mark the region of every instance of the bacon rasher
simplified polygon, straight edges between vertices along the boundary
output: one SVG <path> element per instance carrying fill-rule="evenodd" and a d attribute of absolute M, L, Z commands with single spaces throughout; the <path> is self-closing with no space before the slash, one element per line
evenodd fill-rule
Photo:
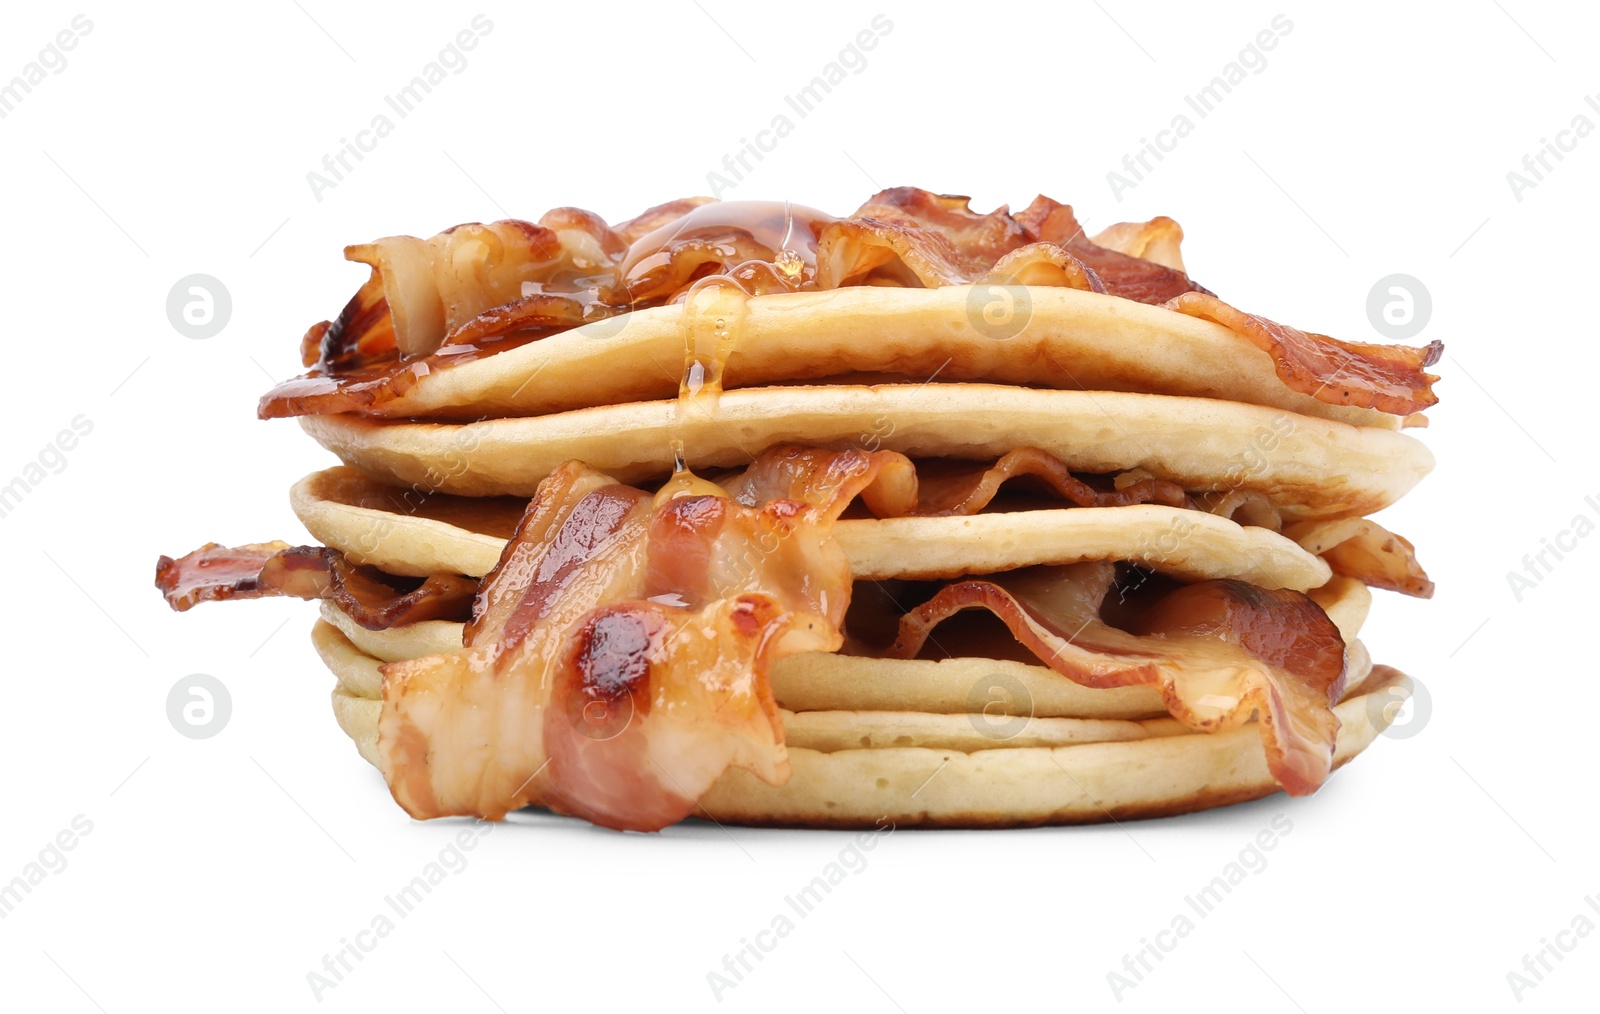
<path fill-rule="evenodd" d="M 1331 709 L 1343 689 L 1346 655 L 1341 632 L 1314 601 L 1299 592 L 1264 590 L 1240 581 L 1214 580 L 1179 586 L 1138 606 L 1114 628 L 1100 617 L 1116 571 L 1111 563 L 1087 563 L 1057 568 L 1037 568 L 983 580 L 953 582 L 903 618 L 891 657 L 915 658 L 935 626 L 961 610 L 980 607 L 997 615 L 1023 645 L 1056 672 L 1085 686 L 1101 688 L 1158 683 L 1170 714 L 1195 730 L 1217 733 L 1257 717 L 1270 772 L 1287 793 L 1304 796 L 1318 789 L 1330 774 L 1339 722 Z"/>
<path fill-rule="evenodd" d="M 576 461 L 562 466 L 541 484 L 495 568 L 482 583 L 450 575 L 405 580 L 352 564 L 335 550 L 270 543 L 228 549 L 215 544 L 158 565 L 157 583 L 176 610 L 207 600 L 278 595 L 331 599 L 360 624 L 374 629 L 426 619 L 470 617 L 461 652 L 386 664 L 377 746 L 395 799 L 416 818 L 469 814 L 493 818 L 534 802 L 619 829 L 657 829 L 691 814 L 700 795 L 729 767 L 741 767 L 776 785 L 787 778 L 787 753 L 766 675 L 775 660 L 794 651 L 838 651 L 852 586 L 850 564 L 831 537 L 832 524 L 857 498 L 877 516 L 976 512 L 1012 479 L 1072 503 L 1098 507 L 1150 502 L 1199 506 L 1173 484 L 1138 477 L 1120 489 L 1095 489 L 1041 450 L 1021 448 L 988 465 L 952 465 L 925 476 L 903 454 L 779 446 L 704 494 L 667 499 L 620 483 Z M 1271 772 L 1291 794 L 1313 792 L 1328 776 L 1338 724 L 1330 709 L 1341 689 L 1346 648 L 1338 630 L 1311 598 L 1234 581 L 1205 581 L 1105 605 L 1116 569 L 1108 562 L 957 580 L 903 617 L 889 657 L 915 657 L 936 625 L 965 608 L 987 608 L 1048 667 L 1088 687 L 1160 684 L 1170 713 L 1198 731 L 1220 731 L 1258 717 Z M 1286 534 L 1338 558 L 1357 577 L 1418 594 L 1426 581 L 1405 543 L 1367 521 L 1292 526 Z"/>
<path fill-rule="evenodd" d="M 335 321 L 318 323 L 302 338 L 302 360 L 311 371 L 268 392 L 257 409 L 262 418 L 366 410 L 404 394 L 430 373 L 607 317 L 679 301 L 692 283 L 710 274 L 730 274 L 751 294 L 876 285 L 931 287 L 978 283 L 1068 287 L 1155 305 L 1216 322 L 1269 355 L 1286 386 L 1321 400 L 1410 416 L 1436 402 L 1425 369 L 1439 358 L 1439 342 L 1422 349 L 1347 342 L 1298 330 L 1237 310 L 1188 277 L 1177 249 L 1181 231 L 1170 218 L 1115 225 L 1089 239 L 1071 208 L 1042 195 L 1013 216 L 1005 206 L 988 213 L 973 212 L 967 199 L 902 187 L 881 191 L 845 219 L 781 202 L 739 202 L 709 207 L 699 198 L 670 202 L 614 227 L 582 209 L 558 208 L 534 223 L 518 220 L 458 225 L 426 240 L 400 235 L 346 248 L 346 258 L 369 265 L 373 273 Z M 792 259 L 783 271 L 775 264 L 785 249 Z"/>
<path fill-rule="evenodd" d="M 1394 415 L 1408 416 L 1437 404 L 1438 398 L 1430 387 L 1439 377 L 1423 372 L 1443 355 L 1443 343 L 1437 340 L 1422 348 L 1346 342 L 1323 335 L 1306 332 L 1239 310 L 1207 293 L 1189 292 L 1174 297 L 1165 305 L 1174 311 L 1219 323 L 1272 356 L 1278 376 L 1289 387 L 1326 403 L 1376 409 Z"/>
<path fill-rule="evenodd" d="M 534 802 L 616 829 L 656 830 L 692 814 L 699 797 L 729 767 L 746 768 L 773 785 L 787 780 L 788 763 L 780 720 L 766 677 L 773 660 L 796 651 L 837 651 L 851 588 L 849 561 L 831 538 L 831 523 L 891 459 L 887 454 L 850 451 L 809 458 L 809 470 L 788 470 L 782 482 L 746 484 L 748 504 L 720 495 L 690 495 L 662 501 L 575 462 L 564 465 L 542 483 L 496 568 L 485 580 L 462 652 L 385 664 L 378 742 L 381 766 L 398 803 L 416 818 L 471 814 L 493 819 Z"/>
<path fill-rule="evenodd" d="M 479 585 L 474 579 L 444 573 L 419 580 L 393 576 L 371 567 L 354 565 L 339 551 L 323 547 L 292 547 L 282 541 L 229 548 L 212 542 L 178 559 L 163 556 L 157 561 L 156 584 L 174 611 L 185 611 L 201 602 L 279 596 L 314 600 L 327 598 L 363 627 L 376 630 L 431 619 L 465 619 Z"/>

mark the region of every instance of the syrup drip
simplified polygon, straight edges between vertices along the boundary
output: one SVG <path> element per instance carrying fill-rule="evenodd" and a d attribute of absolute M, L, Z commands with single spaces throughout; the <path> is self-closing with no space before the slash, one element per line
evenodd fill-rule
<path fill-rule="evenodd" d="M 707 276 L 692 284 L 683 300 L 680 329 L 684 342 L 684 365 L 670 439 L 675 473 L 657 494 L 656 503 L 691 495 L 728 495 L 720 486 L 696 476 L 689 467 L 685 436 L 691 424 L 714 419 L 720 397 L 725 366 L 737 342 L 751 293 L 740 280 L 748 261 L 729 274 Z"/>
<path fill-rule="evenodd" d="M 793 249 L 786 247 L 777 254 L 774 260 L 774 265 L 788 280 L 794 280 L 800 275 L 804 268 L 804 262 L 800 255 Z"/>
<path fill-rule="evenodd" d="M 305 337 L 302 353 L 312 372 L 277 387 L 263 399 L 259 411 L 264 417 L 362 410 L 403 395 L 434 367 L 457 365 L 518 347 L 577 325 L 655 306 L 684 304 L 695 284 L 708 277 L 729 277 L 749 296 L 815 290 L 820 230 L 837 218 L 815 209 L 786 202 L 736 201 L 705 204 L 624 246 L 613 234 L 614 244 L 573 252 L 570 263 L 537 280 L 523 279 L 517 292 L 523 300 L 546 296 L 567 297 L 575 311 L 567 318 L 449 341 L 422 358 L 402 358 L 391 331 L 384 340 L 389 315 L 381 290 L 367 295 L 365 288 L 344 312 L 366 314 L 336 325 L 324 322 Z M 467 244 L 475 255 L 480 244 Z"/>
<path fill-rule="evenodd" d="M 775 203 L 759 202 L 703 206 L 680 220 L 671 236 L 651 235 L 635 244 L 634 250 L 659 250 L 696 237 L 726 239 L 737 233 L 746 247 L 754 243 L 756 256 L 693 282 L 681 296 L 680 328 L 684 345 L 684 364 L 670 439 L 674 468 L 672 478 L 657 492 L 656 503 L 691 495 L 728 495 L 720 487 L 695 475 L 689 467 L 685 436 L 692 421 L 714 420 L 722 389 L 724 369 L 739 339 L 750 296 L 779 291 L 795 291 L 814 282 L 818 226 L 828 217 L 808 208 L 797 209 L 786 200 L 780 208 Z M 641 266 L 648 275 L 650 256 L 638 260 L 631 253 L 624 271 L 631 278 Z"/>

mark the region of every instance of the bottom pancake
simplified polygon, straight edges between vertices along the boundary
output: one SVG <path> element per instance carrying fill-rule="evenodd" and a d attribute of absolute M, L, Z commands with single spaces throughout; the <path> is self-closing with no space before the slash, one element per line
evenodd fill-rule
<path fill-rule="evenodd" d="M 978 710 L 962 715 L 859 711 L 783 713 L 792 777 L 777 788 L 740 769 L 728 770 L 701 799 L 695 814 L 727 824 L 840 828 L 905 827 L 985 828 L 1090 823 L 1180 814 L 1260 798 L 1279 790 L 1267 767 L 1254 721 L 1222 734 L 1191 733 L 1170 719 L 1118 720 L 1009 716 L 979 703 Z M 312 635 L 318 651 L 340 681 L 332 696 L 336 719 L 365 759 L 376 766 L 381 663 L 324 620 Z M 1341 724 L 1335 755 L 1336 768 L 1354 758 L 1383 731 L 1409 693 L 1410 679 L 1386 666 L 1371 666 L 1363 646 L 1353 641 L 1350 651 L 1351 690 L 1335 709 Z"/>
<path fill-rule="evenodd" d="M 784 657 L 771 669 L 770 680 L 778 705 L 791 711 L 918 712 L 932 714 L 962 714 L 983 709 L 1046 718 L 1054 717 L 1140 720 L 1168 716 L 1159 687 L 1148 684 L 1096 690 L 1071 681 L 1033 660 L 1019 661 L 1002 656 L 1016 645 L 1013 637 L 1002 628 L 994 638 L 974 640 L 969 657 L 903 660 L 807 652 Z M 463 624 L 431 619 L 374 631 L 362 627 L 330 601 L 321 603 L 321 615 L 363 653 L 382 663 L 462 649 Z M 1310 595 L 1324 608 L 1352 649 L 1347 685 L 1352 686 L 1366 674 L 1357 663 L 1371 665 L 1356 639 L 1369 611 L 1372 594 L 1358 581 L 1337 577 Z M 376 682 L 370 693 L 357 694 L 377 697 Z M 997 697 L 1012 702 L 1001 707 Z"/>

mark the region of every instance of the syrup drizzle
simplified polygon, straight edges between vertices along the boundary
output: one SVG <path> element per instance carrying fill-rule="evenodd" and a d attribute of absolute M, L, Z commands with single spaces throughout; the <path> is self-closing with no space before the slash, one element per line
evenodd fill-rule
<path fill-rule="evenodd" d="M 605 262 L 576 255 L 569 269 L 538 282 L 524 281 L 519 294 L 525 299 L 542 295 L 566 296 L 580 306 L 582 323 L 650 307 L 686 303 L 690 290 L 705 277 L 725 276 L 753 296 L 815 289 L 820 230 L 838 219 L 821 211 L 786 201 L 735 201 L 704 204 L 612 253 L 604 249 Z M 530 326 L 443 345 L 426 358 L 402 361 L 391 337 L 386 345 L 374 331 L 374 321 L 361 318 L 350 328 L 325 322 L 312 329 L 302 344 L 310 374 L 279 385 L 264 397 L 257 411 L 264 417 L 358 411 L 403 395 L 433 368 L 458 365 L 518 347 L 578 324 L 577 319 L 546 326 Z M 345 314 L 359 311 L 388 317 L 384 303 L 360 303 L 360 292 Z"/>
<path fill-rule="evenodd" d="M 674 474 L 656 495 L 656 504 L 683 496 L 728 494 L 720 487 L 693 474 L 685 441 L 692 422 L 715 419 L 726 365 L 738 342 L 750 296 L 776 291 L 796 291 L 814 279 L 816 258 L 816 219 L 821 214 L 804 208 L 801 235 L 797 237 L 795 207 L 785 200 L 779 232 L 775 202 L 742 202 L 737 205 L 706 205 L 685 217 L 683 229 L 670 238 L 647 237 L 635 247 L 658 243 L 669 247 L 686 231 L 711 231 L 734 227 L 761 244 L 770 260 L 753 258 L 733 265 L 724 273 L 707 275 L 690 285 L 683 297 L 680 327 L 684 345 L 684 364 L 670 437 Z"/>
<path fill-rule="evenodd" d="M 688 257 L 719 265 L 721 273 L 740 278 L 752 295 L 814 287 L 821 227 L 837 219 L 819 210 L 785 201 L 737 201 L 707 203 L 633 242 L 617 268 L 622 287 L 636 306 L 683 297 L 676 261 Z"/>

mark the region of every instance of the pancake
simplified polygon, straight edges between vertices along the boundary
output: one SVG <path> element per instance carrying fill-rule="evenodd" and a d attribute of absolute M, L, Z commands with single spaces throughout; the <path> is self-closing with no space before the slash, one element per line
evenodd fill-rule
<path fill-rule="evenodd" d="M 1287 539 L 1266 529 L 1249 527 L 1204 512 L 1153 505 L 1035 510 L 965 516 L 843 520 L 835 523 L 835 537 L 850 558 L 856 579 L 933 579 L 1094 560 L 1129 560 L 1189 581 L 1230 576 L 1268 588 L 1304 590 L 1322 586 L 1332 574 L 1326 563 Z M 294 486 L 290 500 L 299 519 L 318 540 L 355 560 L 401 576 L 422 576 L 442 572 L 482 577 L 498 563 L 508 533 L 523 510 L 511 500 L 474 507 L 470 501 L 430 497 L 424 507 L 432 516 L 408 513 L 404 491 L 386 490 L 343 469 L 313 473 Z"/>
<path fill-rule="evenodd" d="M 859 372 L 1097 391 L 1179 395 L 1256 405 L 1356 425 L 1395 429 L 1398 418 L 1381 412 L 1326 403 L 1288 388 L 1276 374 L 1272 357 L 1221 325 L 1159 306 L 1072 288 L 1027 286 L 1027 319 L 1007 338 L 982 325 L 981 311 L 1002 286 L 949 285 L 936 288 L 856 287 L 750 297 L 723 378 L 728 390 Z M 427 374 L 399 398 L 372 407 L 374 413 L 393 418 L 424 417 L 465 419 L 540 414 L 672 397 L 677 393 L 683 359 L 682 307 L 671 305 L 640 310 L 548 336 L 524 346 Z"/>
<path fill-rule="evenodd" d="M 494 418 L 467 424 L 387 422 L 342 415 L 303 417 L 302 428 L 346 463 L 392 485 L 468 496 L 532 496 L 539 482 L 565 460 L 580 460 L 627 483 L 642 482 L 672 473 L 674 440 L 681 438 L 688 466 L 698 471 L 741 466 L 769 447 L 785 443 L 895 450 L 917 458 L 995 459 L 1019 447 L 1036 446 L 1058 457 L 1076 473 L 1107 474 L 1139 469 L 1193 491 L 1245 489 L 1264 493 L 1291 519 L 1369 514 L 1397 501 L 1433 468 L 1426 446 L 1406 434 L 1245 404 L 1131 393 L 1044 390 L 976 384 L 741 389 L 720 395 L 710 415 L 698 404 L 682 418 L 678 401 L 616 404 L 532 418 Z"/>
<path fill-rule="evenodd" d="M 1167 716 L 1159 688 L 1150 684 L 1094 690 L 1067 679 L 1043 665 L 997 657 L 974 656 L 939 659 L 893 659 L 806 652 L 779 658 L 768 676 L 778 705 L 792 711 L 901 711 L 931 714 L 962 714 L 971 710 L 975 692 L 987 708 L 995 701 L 991 688 L 1002 687 L 1008 698 L 1027 702 L 1023 712 L 1039 718 L 1061 717 L 1136 720 Z M 357 654 L 376 660 L 371 671 L 350 668 L 352 693 L 377 697 L 376 664 L 462 650 L 464 624 L 433 620 L 381 630 L 364 629 L 330 601 L 321 604 L 321 619 L 339 632 Z M 1366 659 L 1357 638 L 1370 606 L 1371 594 L 1360 582 L 1338 578 L 1313 594 L 1351 646 L 1349 685 L 1354 685 L 1356 671 Z M 999 656 L 1011 645 L 1003 631 L 989 643 L 989 654 Z M 330 634 L 319 635 L 332 644 Z"/>
<path fill-rule="evenodd" d="M 1267 768 L 1256 729 L 1250 723 L 1228 732 L 1192 734 L 1055 748 L 996 749 L 970 753 L 918 748 L 821 752 L 799 749 L 790 751 L 791 781 L 773 788 L 743 770 L 731 769 L 701 799 L 697 814 L 725 823 L 765 826 L 867 828 L 892 823 L 899 827 L 988 828 L 1094 823 L 1177 815 L 1260 798 L 1280 791 Z M 1333 708 L 1341 723 L 1333 760 L 1336 770 L 1363 752 L 1386 726 L 1373 701 L 1392 702 L 1409 696 L 1409 678 L 1385 666 L 1383 679 L 1369 695 L 1347 700 Z"/>
<path fill-rule="evenodd" d="M 729 769 L 702 798 L 697 815 L 734 825 L 869 828 L 891 822 L 898 826 L 964 828 L 1086 823 L 1172 815 L 1259 798 L 1279 790 L 1268 771 L 1253 722 L 1224 733 L 1192 733 L 1168 718 L 1134 721 L 1034 718 L 996 725 L 994 713 L 950 715 L 903 712 L 783 712 L 792 775 L 783 786 L 773 787 L 741 769 Z M 368 762 L 378 766 L 377 727 L 381 702 L 366 695 L 377 689 L 378 659 L 359 651 L 333 624 L 320 620 L 312 636 L 321 656 L 340 682 L 331 696 L 336 719 Z M 1335 754 L 1335 766 L 1342 766 L 1371 744 L 1409 692 L 1409 679 L 1388 667 L 1373 667 L 1357 641 L 1352 650 L 1351 692 L 1334 709 L 1341 723 Z"/>

